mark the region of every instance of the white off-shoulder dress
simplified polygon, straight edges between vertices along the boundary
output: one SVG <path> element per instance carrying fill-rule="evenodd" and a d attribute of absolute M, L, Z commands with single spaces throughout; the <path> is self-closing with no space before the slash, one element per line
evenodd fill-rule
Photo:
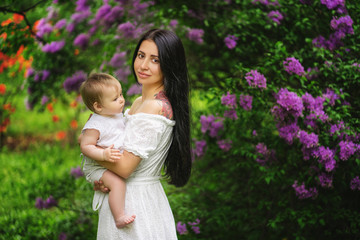
<path fill-rule="evenodd" d="M 134 222 L 121 229 L 117 229 L 108 203 L 108 194 L 104 199 L 99 210 L 99 218 L 97 239 L 102 240 L 172 240 L 177 238 L 174 218 L 166 195 L 160 182 L 161 172 L 162 168 L 172 141 L 172 132 L 175 121 L 167 119 L 163 116 L 151 114 L 141 113 L 129 115 L 127 110 L 125 113 L 126 122 L 124 142 L 124 149 L 136 155 L 141 157 L 141 161 L 136 169 L 127 180 L 126 187 L 125 212 L 128 214 L 135 214 L 136 218 Z"/>

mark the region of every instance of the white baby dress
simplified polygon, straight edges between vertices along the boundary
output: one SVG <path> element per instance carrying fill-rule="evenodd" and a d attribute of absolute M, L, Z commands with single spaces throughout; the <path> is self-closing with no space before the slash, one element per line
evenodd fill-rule
<path fill-rule="evenodd" d="M 99 219 L 97 237 L 98 240 L 173 240 L 177 239 L 174 218 L 167 198 L 160 182 L 161 172 L 162 168 L 172 141 L 172 132 L 175 121 L 171 120 L 159 115 L 140 113 L 129 116 L 128 109 L 125 113 L 126 122 L 124 144 L 124 149 L 136 155 L 141 157 L 141 161 L 136 169 L 126 181 L 126 191 L 125 210 L 127 214 L 136 214 L 135 221 L 122 229 L 117 229 L 108 203 L 108 196 L 107 194 L 99 210 Z"/>
<path fill-rule="evenodd" d="M 98 130 L 100 134 L 97 143 L 98 146 L 104 147 L 108 147 L 114 144 L 114 149 L 119 149 L 123 144 L 125 128 L 125 119 L 122 113 L 109 117 L 102 116 L 95 113 L 93 113 L 90 119 L 87 121 L 82 130 L 83 131 L 87 129 L 93 129 Z M 90 158 L 83 156 L 83 170 L 86 180 L 92 183 L 99 180 L 102 176 L 106 169 Z M 94 195 L 92 206 L 94 211 L 98 209 L 102 203 L 106 195 L 106 194 L 99 191 L 96 191 Z"/>

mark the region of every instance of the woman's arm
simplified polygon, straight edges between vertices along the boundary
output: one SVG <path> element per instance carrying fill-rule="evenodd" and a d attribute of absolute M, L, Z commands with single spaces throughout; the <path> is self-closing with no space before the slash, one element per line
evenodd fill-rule
<path fill-rule="evenodd" d="M 142 159 L 138 156 L 137 156 L 132 153 L 125 150 L 121 156 L 120 155 L 120 159 L 115 162 L 111 162 L 97 161 L 100 165 L 104 167 L 118 175 L 123 178 L 128 178 L 136 168 Z"/>

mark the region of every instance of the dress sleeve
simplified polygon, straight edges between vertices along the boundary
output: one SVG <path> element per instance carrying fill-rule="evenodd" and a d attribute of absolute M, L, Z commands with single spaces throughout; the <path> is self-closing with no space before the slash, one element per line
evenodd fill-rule
<path fill-rule="evenodd" d="M 83 128 L 82 131 L 82 132 L 87 129 L 95 129 L 99 131 L 101 133 L 103 129 L 103 122 L 102 124 L 100 120 L 95 114 L 95 116 L 93 115 L 86 123 Z"/>
<path fill-rule="evenodd" d="M 165 127 L 163 122 L 159 120 L 155 119 L 140 118 L 136 117 L 138 118 L 133 118 L 128 120 L 125 128 L 124 149 L 138 156 L 143 160 L 148 158 L 156 149 L 162 138 L 162 136 L 165 130 Z"/>

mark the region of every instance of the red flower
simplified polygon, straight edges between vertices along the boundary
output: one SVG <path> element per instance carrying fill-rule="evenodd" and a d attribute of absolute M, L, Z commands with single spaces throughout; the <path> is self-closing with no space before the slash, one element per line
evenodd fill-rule
<path fill-rule="evenodd" d="M 75 108 L 77 107 L 77 102 L 75 99 L 74 101 L 70 103 L 70 107 Z"/>
<path fill-rule="evenodd" d="M 56 115 L 53 115 L 52 118 L 53 122 L 57 122 L 61 119 Z"/>
<path fill-rule="evenodd" d="M 65 139 L 66 135 L 66 132 L 64 131 L 60 131 L 56 133 L 56 138 L 57 140 L 61 140 Z"/>
<path fill-rule="evenodd" d="M 70 123 L 71 128 L 73 129 L 77 129 L 78 125 L 77 121 L 76 120 L 72 120 Z"/>
<path fill-rule="evenodd" d="M 0 84 L 0 94 L 3 95 L 5 94 L 6 90 L 6 85 L 4 84 Z"/>
<path fill-rule="evenodd" d="M 47 109 L 51 112 L 53 112 L 53 107 L 52 103 L 48 103 L 50 104 L 47 104 Z"/>

